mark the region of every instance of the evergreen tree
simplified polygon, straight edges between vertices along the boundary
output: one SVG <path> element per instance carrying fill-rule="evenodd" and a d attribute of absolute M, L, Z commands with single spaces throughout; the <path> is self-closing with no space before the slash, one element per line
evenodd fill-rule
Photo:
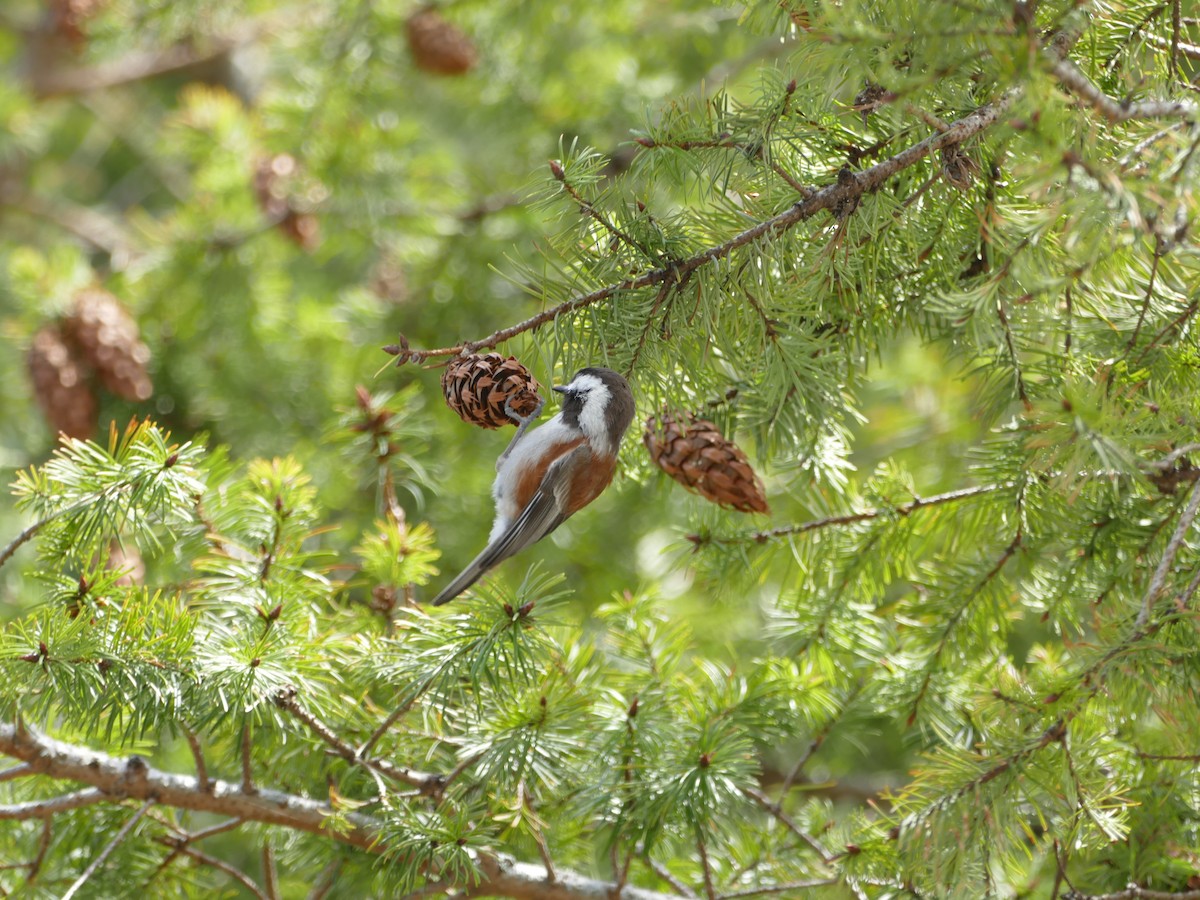
<path fill-rule="evenodd" d="M 508 897 L 544 900 L 778 897 L 1200 898 L 1200 465 L 1198 210 L 1200 18 L 1180 0 L 1101 5 L 1073 0 L 665 3 L 234 4 L 15 0 L 0 15 L 0 317 L 9 351 L 0 356 L 0 452 L 13 484 L 0 563 L 0 892 L 7 896 Z M 509 435 L 477 431 L 441 403 L 444 364 L 490 350 L 522 361 L 543 384 L 561 383 L 583 365 L 609 365 L 631 379 L 641 415 L 621 452 L 621 474 L 600 500 L 443 609 L 421 607 L 486 541 L 493 463 Z"/>

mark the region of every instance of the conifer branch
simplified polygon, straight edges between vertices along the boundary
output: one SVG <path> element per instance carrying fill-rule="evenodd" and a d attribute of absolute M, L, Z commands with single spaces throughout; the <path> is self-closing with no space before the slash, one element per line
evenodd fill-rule
<path fill-rule="evenodd" d="M 781 804 L 774 801 L 760 790 L 753 788 L 743 788 L 741 792 L 756 802 L 815 852 L 822 861 L 828 863 L 832 861 L 832 856 L 822 844 L 802 829 L 783 809 Z"/>
<path fill-rule="evenodd" d="M 562 185 L 563 189 L 578 205 L 581 211 L 596 222 L 613 237 L 623 242 L 631 249 L 649 259 L 653 259 L 658 256 L 610 220 L 589 201 L 581 195 L 575 187 L 567 180 L 565 171 L 560 161 L 551 159 L 549 165 L 552 176 Z"/>
<path fill-rule="evenodd" d="M 716 894 L 711 864 L 709 858 L 706 843 L 703 835 L 698 828 L 696 837 L 697 845 L 697 849 L 701 863 L 706 900 L 716 900 Z"/>
<path fill-rule="evenodd" d="M 789 893 L 793 891 L 809 890 L 817 888 L 837 885 L 841 883 L 839 879 L 833 878 L 792 882 L 778 885 L 750 888 L 718 895 L 717 900 L 735 900 L 735 898 L 746 898 Z"/>
<path fill-rule="evenodd" d="M 1017 482 L 1006 482 L 958 489 L 926 497 L 916 497 L 912 501 L 892 508 L 882 507 L 868 509 L 858 512 L 826 517 L 794 525 L 781 526 L 773 529 L 726 536 L 703 535 L 696 533 L 687 535 L 687 539 L 698 547 L 711 543 L 718 544 L 765 543 L 771 539 L 891 516 L 906 517 L 919 509 L 951 503 L 1015 487 Z"/>
<path fill-rule="evenodd" d="M 151 797 L 145 801 L 135 814 L 126 821 L 114 836 L 79 877 L 62 896 L 62 900 L 70 900 L 99 869 L 119 844 L 127 837 L 130 832 L 155 803 L 155 799 Z"/>
<path fill-rule="evenodd" d="M 1139 101 L 1119 101 L 1105 94 L 1072 62 L 1064 58 L 1056 58 L 1051 67 L 1053 73 L 1064 88 L 1097 111 L 1111 123 L 1117 123 L 1140 119 L 1167 118 L 1179 117 L 1194 121 L 1200 109 L 1195 103 L 1184 101 L 1155 100 Z"/>
<path fill-rule="evenodd" d="M 265 839 L 262 848 L 262 869 L 264 882 L 263 893 L 270 900 L 280 900 L 278 888 L 278 876 L 272 847 L 269 839 Z"/>
<path fill-rule="evenodd" d="M 223 873 L 235 880 L 248 890 L 258 900 L 270 900 L 267 896 L 247 874 L 231 864 L 191 846 L 182 846 L 178 851 L 181 855 L 186 856 L 200 863 Z M 159 842 L 165 842 L 164 839 L 158 838 Z"/>
<path fill-rule="evenodd" d="M 652 858 L 647 854 L 643 854 L 641 859 L 659 878 L 671 885 L 678 894 L 688 900 L 694 900 L 697 896 L 694 890 L 681 881 L 662 864 Z"/>
<path fill-rule="evenodd" d="M 351 745 L 336 735 L 324 722 L 301 706 L 296 698 L 296 688 L 284 688 L 277 692 L 273 698 L 276 705 L 293 715 L 332 748 L 336 754 L 350 763 L 363 766 L 396 781 L 419 788 L 422 794 L 432 794 L 442 789 L 449 779 L 441 774 L 420 772 L 396 765 L 385 759 L 371 759 L 364 756 Z"/>
<path fill-rule="evenodd" d="M 910 726 L 915 722 L 919 709 L 931 683 L 936 667 L 952 636 L 962 618 L 979 593 L 997 576 L 1022 545 L 1023 533 L 1019 527 L 1014 537 L 994 564 L 966 596 L 947 621 L 937 645 L 927 663 L 925 673 L 907 721 Z"/>
<path fill-rule="evenodd" d="M 16 536 L 0 553 L 0 566 L 4 565 L 22 545 L 36 535 L 39 530 L 55 518 L 55 516 L 51 516 L 33 523 Z"/>
<path fill-rule="evenodd" d="M 241 766 L 242 770 L 241 789 L 243 793 L 250 795 L 257 793 L 253 783 L 252 770 L 252 749 L 250 725 L 247 721 L 243 726 L 241 732 Z"/>
<path fill-rule="evenodd" d="M 201 790 L 207 790 L 209 786 L 208 773 L 201 746 L 197 735 L 190 729 L 185 726 L 182 729 L 192 754 L 196 769 L 198 785 Z"/>
<path fill-rule="evenodd" d="M 80 808 L 102 802 L 110 799 L 102 790 L 86 789 L 68 794 L 35 801 L 0 806 L 0 821 L 9 820 L 26 820 L 51 816 L 57 813 Z M 31 766 L 24 766 L 32 771 L 28 774 L 35 774 Z"/>
<path fill-rule="evenodd" d="M 200 790 L 198 778 L 156 770 L 136 755 L 124 760 L 93 750 L 59 741 L 26 726 L 0 722 L 0 754 L 28 763 L 37 774 L 91 785 L 94 802 L 128 799 L 151 801 L 165 807 L 211 813 L 307 832 L 340 842 L 368 853 L 382 853 L 387 849 L 378 820 L 358 812 L 339 812 L 328 804 L 263 786 L 251 793 L 244 792 L 240 785 L 213 778 L 207 791 Z M 558 871 L 555 883 L 547 883 L 543 865 L 519 862 L 507 855 L 480 851 L 477 861 L 484 879 L 469 889 L 470 896 L 501 896 L 524 900 L 588 900 L 610 896 L 614 884 L 596 880 L 570 871 Z M 621 892 L 622 900 L 678 900 L 677 896 L 626 885 Z M 187 845 L 181 853 L 228 872 L 225 864 Z M 338 815 L 347 827 L 343 829 L 328 829 L 329 817 Z M 159 839 L 168 846 L 175 846 L 171 839 Z"/>
<path fill-rule="evenodd" d="M 515 324 L 479 339 L 451 346 L 424 350 L 411 350 L 405 339 L 388 349 L 397 359 L 397 365 L 493 348 L 521 334 L 537 330 L 562 316 L 610 299 L 617 295 L 689 276 L 698 269 L 724 259 L 737 250 L 762 239 L 774 238 L 823 211 L 847 210 L 856 205 L 863 196 L 877 192 L 895 175 L 944 148 L 960 144 L 994 125 L 1015 99 L 1016 92 L 1010 91 L 949 125 L 946 131 L 939 132 L 859 173 L 846 170 L 831 184 L 798 201 L 783 212 L 691 257 L 573 298 Z"/>
<path fill-rule="evenodd" d="M 1098 894 L 1090 894 L 1071 889 L 1063 895 L 1063 900 L 1200 900 L 1200 890 L 1190 890 L 1179 892 L 1162 891 L 1139 887 L 1134 883 L 1124 890 L 1112 893 Z"/>
<path fill-rule="evenodd" d="M 341 858 L 334 858 L 321 872 L 306 900 L 323 900 L 335 883 L 337 875 L 342 865 Z"/>
<path fill-rule="evenodd" d="M 22 763 L 0 771 L 0 783 L 14 779 L 28 776 L 34 774 L 31 768 L 28 764 Z"/>
<path fill-rule="evenodd" d="M 1187 506 L 1181 514 L 1176 527 L 1153 574 L 1140 611 L 1135 623 L 1138 630 L 1144 628 L 1149 621 L 1155 605 L 1165 590 L 1167 575 L 1200 508 L 1200 480 L 1194 484 Z"/>

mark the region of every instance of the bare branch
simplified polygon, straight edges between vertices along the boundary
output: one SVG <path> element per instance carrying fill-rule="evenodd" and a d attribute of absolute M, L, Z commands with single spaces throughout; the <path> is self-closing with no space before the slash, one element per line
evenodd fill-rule
<path fill-rule="evenodd" d="M 336 857 L 321 872 L 306 900 L 323 900 L 335 883 L 337 875 L 342 865 L 342 860 Z"/>
<path fill-rule="evenodd" d="M 702 834 L 697 830 L 697 848 L 702 865 L 705 892 L 705 896 L 710 900 L 716 900 L 716 895 L 711 866 L 707 851 L 707 847 Z"/>
<path fill-rule="evenodd" d="M 264 894 L 271 900 L 279 900 L 278 881 L 278 876 L 273 853 L 269 839 L 264 841 L 262 849 L 262 865 L 264 884 Z"/>
<path fill-rule="evenodd" d="M 1187 505 L 1180 517 L 1175 530 L 1152 577 L 1140 611 L 1134 626 L 1140 630 L 1149 622 L 1154 606 L 1165 590 L 1167 575 L 1182 545 L 1188 531 L 1200 508 L 1200 481 L 1196 481 Z"/>
<path fill-rule="evenodd" d="M 1015 487 L 1015 482 L 1000 483 L 959 489 L 927 497 L 917 497 L 908 503 L 890 508 L 883 507 L 864 510 L 859 512 L 827 517 L 795 525 L 782 526 L 774 529 L 724 537 L 690 534 L 687 539 L 698 545 L 709 544 L 764 543 L 770 539 L 890 516 L 904 517 L 919 509 L 950 503 Z"/>
<path fill-rule="evenodd" d="M 1134 102 L 1119 101 L 1105 94 L 1071 61 L 1058 58 L 1052 63 L 1051 70 L 1064 88 L 1097 111 L 1112 123 L 1143 119 L 1180 117 L 1190 120 L 1194 119 L 1200 111 L 1196 104 L 1185 101 L 1151 100 Z"/>
<path fill-rule="evenodd" d="M 179 848 L 180 854 L 184 855 L 227 875 L 238 882 L 260 900 L 271 900 L 248 875 L 225 861 L 204 852 L 188 846 Z"/>
<path fill-rule="evenodd" d="M 743 788 L 743 793 L 758 804 L 813 850 L 823 862 L 830 862 L 832 857 L 828 850 L 818 841 L 802 829 L 782 808 L 781 804 L 775 802 L 763 792 L 755 788 Z"/>
<path fill-rule="evenodd" d="M 1088 894 L 1072 890 L 1063 895 L 1063 900 L 1200 900 L 1200 890 L 1192 890 L 1180 892 L 1175 892 L 1156 890 L 1145 888 L 1133 884 L 1122 891 L 1103 894 Z"/>
<path fill-rule="evenodd" d="M 185 726 L 183 731 L 192 753 L 195 764 L 199 789 L 203 791 L 208 790 L 209 782 L 206 765 L 200 743 L 197 735 Z"/>
<path fill-rule="evenodd" d="M 255 38 L 262 25 L 255 25 L 243 34 L 217 38 L 204 43 L 183 42 L 170 47 L 126 54 L 110 61 L 82 67 L 49 65 L 45 62 L 35 60 L 30 79 L 32 91 L 39 98 L 88 93 L 172 73 L 220 58 L 238 46 Z"/>
<path fill-rule="evenodd" d="M 2 550 L 0 550 L 0 566 L 4 565 L 22 545 L 32 538 L 36 533 L 50 521 L 52 517 L 34 523 L 27 527 Z"/>
<path fill-rule="evenodd" d="M 244 793 L 238 784 L 212 778 L 208 790 L 201 791 L 197 777 L 164 772 L 149 766 L 139 756 L 124 760 L 96 751 L 55 740 L 26 725 L 0 723 L 0 753 L 30 764 L 38 774 L 85 783 L 111 799 L 118 796 L 144 801 L 152 799 L 161 806 L 211 813 L 299 830 L 322 836 L 374 854 L 388 849 L 376 820 L 359 812 L 336 811 L 329 804 L 261 786 L 252 794 Z M 558 871 L 555 883 L 548 883 L 543 865 L 518 861 L 506 854 L 479 854 L 478 861 L 484 880 L 470 889 L 474 896 L 504 896 L 529 900 L 582 900 L 610 896 L 615 885 L 568 871 Z M 622 890 L 622 900 L 679 900 L 678 896 L 626 885 Z M 223 863 L 189 846 L 184 848 L 183 854 L 228 872 Z M 328 829 L 329 817 L 337 813 L 347 828 Z M 171 839 L 160 839 L 167 847 L 176 845 Z"/>
<path fill-rule="evenodd" d="M 336 735 L 326 724 L 302 707 L 296 698 L 295 688 L 284 688 L 277 692 L 274 698 L 276 705 L 292 714 L 330 746 L 336 754 L 351 763 L 361 765 L 396 781 L 418 788 L 425 794 L 432 794 L 442 789 L 449 779 L 439 773 L 425 773 L 398 766 L 384 759 L 369 759 L 364 757 L 349 744 Z"/>
<path fill-rule="evenodd" d="M 246 794 L 253 794 L 257 792 L 253 784 L 252 773 L 252 747 L 250 727 L 248 722 L 243 725 L 241 736 L 241 760 L 242 772 L 241 791 Z"/>
<path fill-rule="evenodd" d="M 766 886 L 746 889 L 720 895 L 716 900 L 734 900 L 734 898 L 744 898 L 785 893 L 796 891 L 836 885 L 841 882 L 835 878 L 829 878 L 794 882 L 771 886 Z"/>
<path fill-rule="evenodd" d="M 115 848 L 122 842 L 129 833 L 156 802 L 153 798 L 146 800 L 136 813 L 126 822 L 79 877 L 62 896 L 62 900 L 70 900 L 89 879 L 102 865 Z"/>
<path fill-rule="evenodd" d="M 47 817 L 54 814 L 87 806 L 113 799 L 102 790 L 88 789 L 61 796 L 9 805 L 0 806 L 0 821 L 9 820 L 24 820 Z"/>
<path fill-rule="evenodd" d="M 642 855 L 643 861 L 657 876 L 671 885 L 673 889 L 686 898 L 696 898 L 696 892 L 677 878 L 662 864 L 653 859 L 648 855 Z"/>
<path fill-rule="evenodd" d="M 0 783 L 22 777 L 26 777 L 30 775 L 35 774 L 28 764 L 18 764 L 0 772 Z"/>

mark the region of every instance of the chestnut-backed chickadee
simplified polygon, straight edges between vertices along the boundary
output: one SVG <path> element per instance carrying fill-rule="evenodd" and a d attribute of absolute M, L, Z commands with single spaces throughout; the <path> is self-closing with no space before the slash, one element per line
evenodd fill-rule
<path fill-rule="evenodd" d="M 497 511 L 487 547 L 431 601 L 438 606 L 455 598 L 496 565 L 546 536 L 573 514 L 594 500 L 613 479 L 620 442 L 634 415 L 635 405 L 630 386 L 620 374 L 608 368 L 584 368 L 566 385 L 552 388 L 564 396 L 562 411 L 526 436 L 526 427 L 540 414 L 541 405 L 524 419 L 512 414 L 521 427 L 497 462 L 497 475 L 492 489 Z"/>

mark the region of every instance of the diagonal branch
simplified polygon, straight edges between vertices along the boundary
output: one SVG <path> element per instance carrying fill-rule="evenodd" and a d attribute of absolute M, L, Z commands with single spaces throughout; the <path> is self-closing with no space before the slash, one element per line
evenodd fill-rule
<path fill-rule="evenodd" d="M 1015 487 L 1015 481 L 959 489 L 925 497 L 917 497 L 908 503 L 889 508 L 883 507 L 866 509 L 858 512 L 826 517 L 798 524 L 783 526 L 768 530 L 728 536 L 712 536 L 697 534 L 689 534 L 687 539 L 698 546 L 710 543 L 723 544 L 752 543 L 764 543 L 771 539 L 890 516 L 905 517 L 919 509 L 946 504 Z"/>
<path fill-rule="evenodd" d="M 358 812 L 338 812 L 329 804 L 259 785 L 254 794 L 244 793 L 238 784 L 210 778 L 208 790 L 201 790 L 197 778 L 156 770 L 136 755 L 124 760 L 87 748 L 59 741 L 22 724 L 0 723 L 0 753 L 29 764 L 37 774 L 81 782 L 112 799 L 153 800 L 159 806 L 211 813 L 308 832 L 375 854 L 389 849 L 378 820 Z M 559 869 L 555 883 L 548 883 L 543 865 L 520 862 L 505 854 L 480 852 L 477 861 L 482 874 L 481 882 L 470 887 L 471 896 L 500 896 L 530 900 L 586 900 L 611 896 L 616 885 Z M 626 885 L 621 890 L 622 900 L 682 900 L 679 896 Z M 337 814 L 346 825 L 345 829 L 329 829 L 329 818 Z M 186 846 L 183 854 L 197 859 L 200 852 Z"/>
<path fill-rule="evenodd" d="M 385 759 L 370 759 L 361 754 L 337 735 L 323 722 L 307 710 L 297 701 L 295 688 L 288 687 L 278 691 L 273 698 L 276 705 L 292 714 L 324 741 L 340 757 L 353 764 L 359 764 L 394 780 L 420 789 L 422 793 L 431 794 L 441 789 L 450 780 L 439 773 L 425 773 L 398 766 Z"/>
<path fill-rule="evenodd" d="M 93 789 L 86 789 L 79 791 L 47 799 L 0 806 L 0 821 L 9 820 L 25 820 L 39 818 L 46 818 L 54 814 L 96 804 L 111 799 L 104 791 Z"/>
<path fill-rule="evenodd" d="M 135 814 L 123 824 L 119 830 L 79 877 L 62 896 L 62 900 L 70 900 L 100 868 L 113 851 L 128 835 L 140 820 L 156 802 L 154 798 L 150 796 L 143 804 Z"/>
<path fill-rule="evenodd" d="M 654 269 L 616 284 L 611 284 L 568 300 L 518 323 L 479 339 L 452 346 L 425 350 L 410 350 L 403 340 L 398 347 L 389 348 L 397 358 L 397 365 L 492 348 L 520 334 L 537 330 L 562 316 L 610 299 L 621 294 L 672 281 L 730 256 L 734 251 L 760 240 L 774 238 L 821 212 L 852 208 L 863 196 L 877 192 L 896 174 L 947 147 L 959 144 L 994 125 L 1014 101 L 1017 92 L 1010 90 L 993 103 L 985 104 L 964 117 L 948 125 L 946 129 L 859 173 L 848 172 L 831 184 L 798 201 L 781 213 L 687 259 Z"/>
<path fill-rule="evenodd" d="M 1066 59 L 1056 59 L 1051 66 L 1051 71 L 1065 89 L 1093 108 L 1111 122 L 1116 123 L 1140 119 L 1165 118 L 1176 118 L 1195 119 L 1200 112 L 1200 108 L 1193 102 L 1167 100 L 1119 101 L 1105 94 L 1072 62 Z"/>
<path fill-rule="evenodd" d="M 1200 509 L 1200 480 L 1193 487 L 1189 501 L 1181 516 L 1159 563 L 1152 576 L 1151 581 L 1135 624 L 1138 630 L 1147 625 L 1156 603 L 1165 590 L 1167 575 L 1175 560 L 1190 527 Z"/>

